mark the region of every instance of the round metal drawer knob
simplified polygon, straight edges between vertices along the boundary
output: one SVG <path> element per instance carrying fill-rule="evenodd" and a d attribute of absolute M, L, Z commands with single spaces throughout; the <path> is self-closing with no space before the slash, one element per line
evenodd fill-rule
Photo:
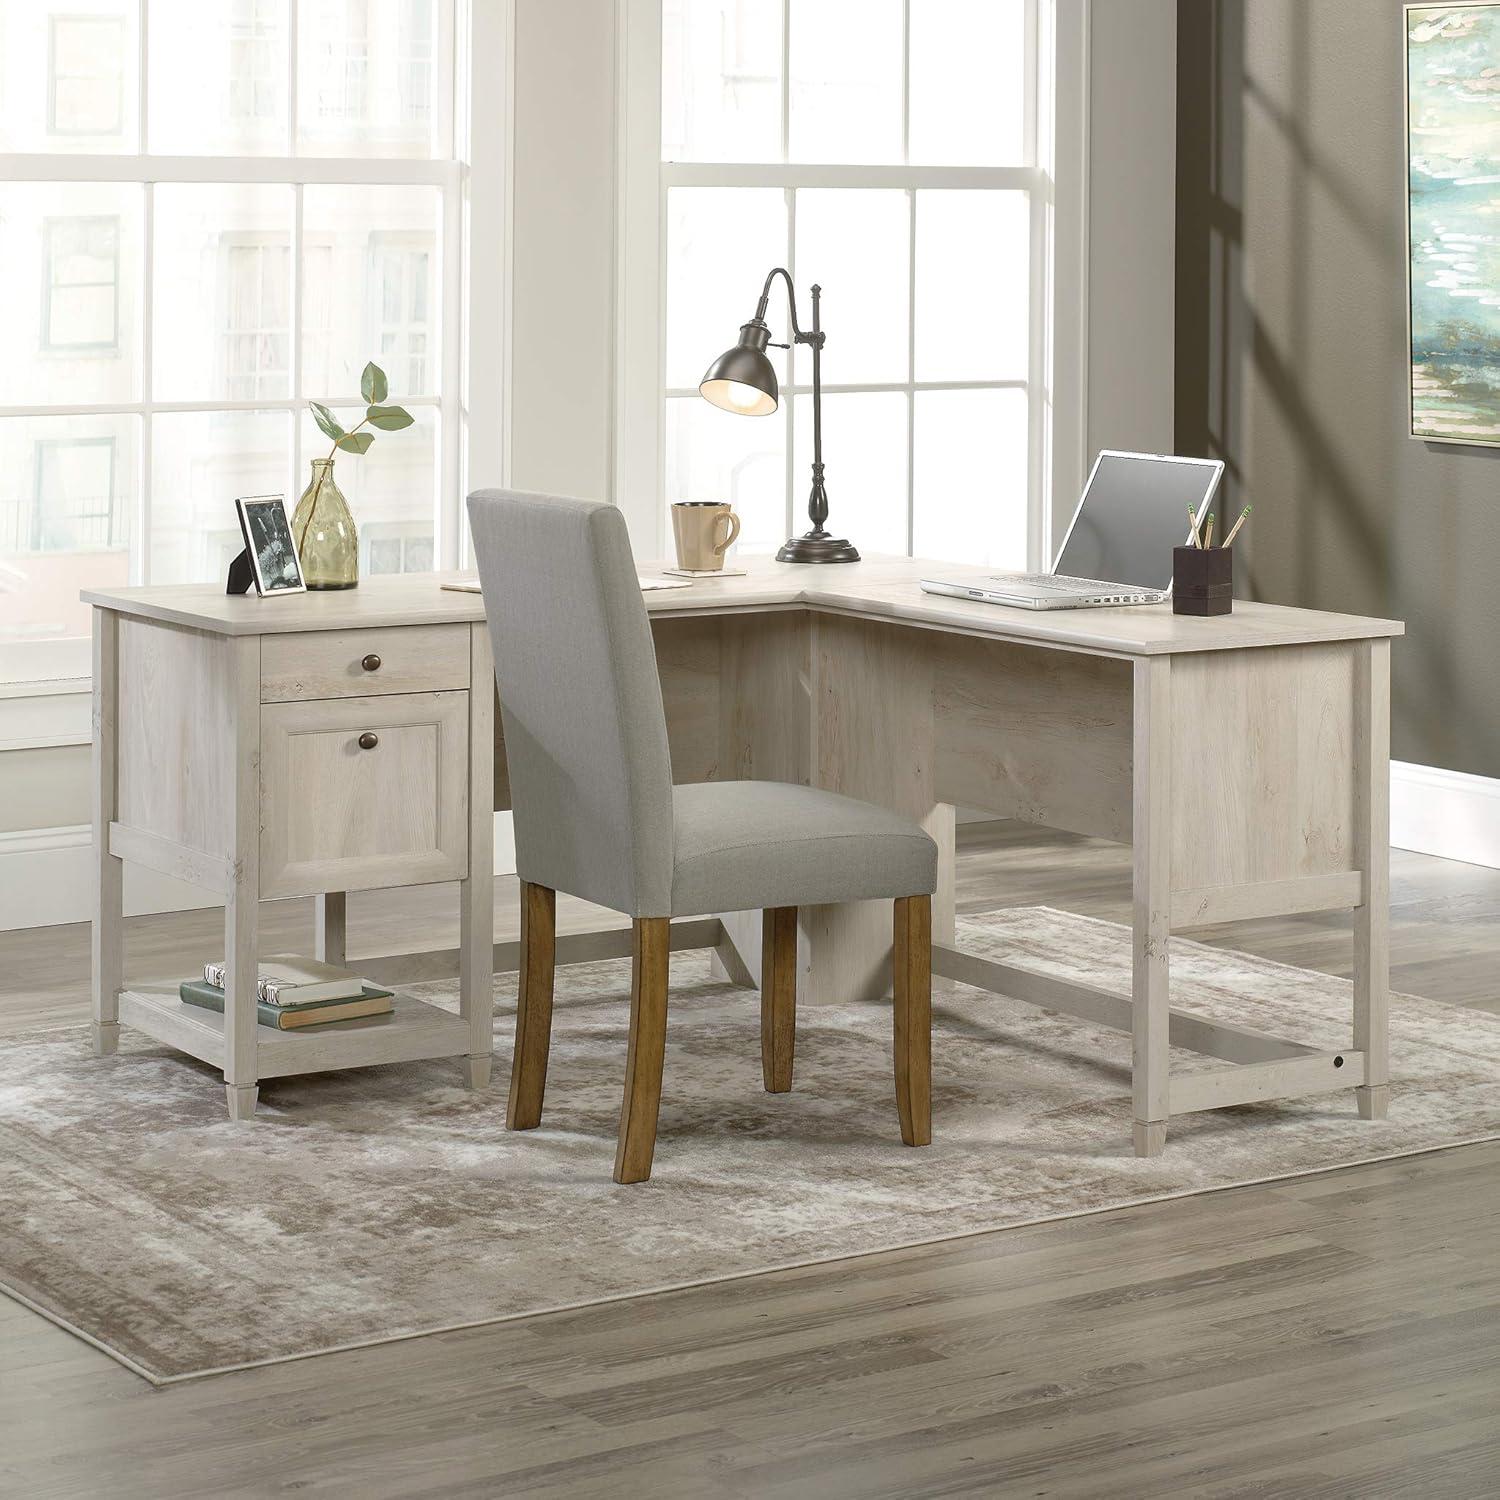
<path fill-rule="evenodd" d="M 379 740 L 378 735 L 372 731 L 365 731 L 358 738 L 358 746 L 364 750 L 371 750 L 377 747 Z"/>
<path fill-rule="evenodd" d="M 374 672 L 380 669 L 382 663 L 381 658 L 378 654 L 371 653 L 364 656 L 361 661 L 361 665 L 364 671 L 369 672 Z"/>

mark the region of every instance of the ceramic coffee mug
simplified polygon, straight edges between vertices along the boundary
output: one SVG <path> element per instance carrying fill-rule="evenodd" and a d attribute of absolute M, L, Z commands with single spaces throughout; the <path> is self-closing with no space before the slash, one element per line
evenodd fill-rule
<path fill-rule="evenodd" d="M 706 501 L 675 502 L 671 508 L 678 567 L 691 571 L 707 571 L 723 569 L 725 552 L 739 534 L 741 522 L 727 503 Z"/>

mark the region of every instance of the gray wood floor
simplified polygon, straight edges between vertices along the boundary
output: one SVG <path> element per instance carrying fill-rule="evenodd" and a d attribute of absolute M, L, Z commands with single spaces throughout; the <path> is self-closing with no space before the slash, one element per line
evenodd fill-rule
<path fill-rule="evenodd" d="M 1500 1483 L 1500 1143 L 750 1279 L 735 1283 L 271 1367 L 155 1391 L 90 1347 L 0 1296 L 0 1494 L 22 1496 L 264 1496 L 304 1490 L 336 1496 L 905 1496 L 942 1495 L 1491 1496 Z M 1393 860 L 1393 984 L 1405 990 L 1500 1012 L 1500 873 L 1399 853 Z M 1044 902 L 1114 919 L 1129 918 L 1128 855 L 1102 843 L 997 825 L 964 831 L 958 896 L 964 912 Z M 0 1034 L 86 1014 L 87 929 L 0 934 Z M 451 892 L 352 901 L 351 948 L 437 945 L 457 933 Z M 1348 922 L 1314 917 L 1250 924 L 1205 938 L 1329 972 L 1348 972 Z M 129 940 L 132 967 L 184 966 L 217 938 L 217 912 L 134 920 Z M 307 903 L 279 903 L 266 911 L 266 943 L 298 947 L 311 937 Z M 502 881 L 500 928 L 514 929 L 514 884 Z M 577 908 L 559 911 L 563 925 L 588 920 Z"/>

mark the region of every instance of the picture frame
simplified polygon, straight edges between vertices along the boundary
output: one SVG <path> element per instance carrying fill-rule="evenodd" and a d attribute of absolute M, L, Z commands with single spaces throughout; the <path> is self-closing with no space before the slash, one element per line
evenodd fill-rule
<path fill-rule="evenodd" d="M 262 597 L 304 592 L 306 588 L 282 494 L 236 498 L 235 504 L 256 593 Z"/>

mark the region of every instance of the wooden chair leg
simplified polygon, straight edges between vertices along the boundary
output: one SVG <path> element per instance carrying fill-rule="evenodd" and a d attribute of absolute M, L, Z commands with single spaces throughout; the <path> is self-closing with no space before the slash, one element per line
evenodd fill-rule
<path fill-rule="evenodd" d="M 764 1088 L 770 1092 L 785 1092 L 791 1089 L 794 1060 L 796 1005 L 797 907 L 765 909 L 762 914 L 761 1047 Z"/>
<path fill-rule="evenodd" d="M 896 1093 L 902 1140 L 911 1147 L 931 1143 L 931 899 L 928 895 L 895 899 L 893 926 L 894 1053 Z"/>
<path fill-rule="evenodd" d="M 631 1018 L 624 1093 L 613 1180 L 622 1185 L 647 1180 L 651 1172 L 660 1102 L 666 1025 L 670 923 L 668 918 L 636 918 L 633 924 Z"/>
<path fill-rule="evenodd" d="M 555 890 L 539 885 L 521 882 L 521 910 L 520 961 L 515 1041 L 506 1117 L 507 1128 L 515 1130 L 535 1128 L 541 1121 L 549 1052 L 555 969 Z"/>

